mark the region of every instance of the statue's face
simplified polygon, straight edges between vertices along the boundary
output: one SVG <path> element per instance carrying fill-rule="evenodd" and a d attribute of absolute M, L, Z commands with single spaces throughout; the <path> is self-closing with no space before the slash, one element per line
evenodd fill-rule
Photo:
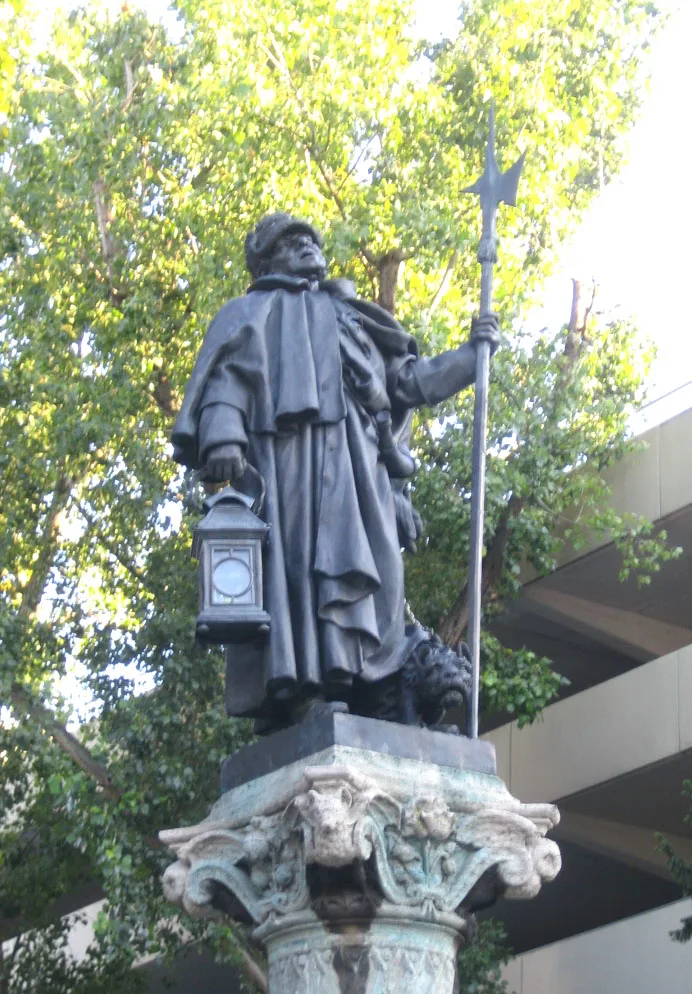
<path fill-rule="evenodd" d="M 267 259 L 265 266 L 265 271 L 303 277 L 322 277 L 326 271 L 326 261 L 318 245 L 309 234 L 302 232 L 296 232 L 283 235 L 278 239 L 274 246 L 271 254 Z"/>

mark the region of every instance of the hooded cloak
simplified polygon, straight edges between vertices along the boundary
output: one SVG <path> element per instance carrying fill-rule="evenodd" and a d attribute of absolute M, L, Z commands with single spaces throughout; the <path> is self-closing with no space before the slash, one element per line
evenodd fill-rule
<path fill-rule="evenodd" d="M 375 414 L 390 410 L 395 437 L 406 441 L 412 407 L 442 399 L 473 380 L 473 350 L 469 347 L 431 359 L 419 360 L 415 340 L 381 307 L 356 299 L 353 285 L 341 280 L 317 284 L 284 274 L 258 278 L 245 296 L 226 303 L 211 324 L 196 363 L 173 434 L 175 459 L 198 469 L 215 446 L 233 442 L 243 447 L 248 463 L 262 475 L 267 491 L 262 516 L 270 526 L 270 542 L 264 558 L 264 604 L 271 617 L 270 639 L 227 648 L 227 706 L 230 714 L 259 717 L 270 712 L 272 699 L 317 687 L 328 692 L 355 679 L 377 681 L 400 669 L 412 647 L 404 632 L 404 591 L 403 568 L 391 482 L 379 452 Z"/>

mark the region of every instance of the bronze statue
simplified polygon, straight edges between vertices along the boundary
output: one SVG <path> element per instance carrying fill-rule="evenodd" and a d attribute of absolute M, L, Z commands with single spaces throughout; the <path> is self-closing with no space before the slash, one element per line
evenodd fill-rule
<path fill-rule="evenodd" d="M 341 709 L 372 698 L 373 685 L 404 673 L 431 633 L 405 623 L 402 548 L 414 549 L 421 525 L 407 497 L 406 484 L 416 467 L 407 446 L 412 408 L 439 403 L 473 382 L 476 364 L 475 344 L 486 340 L 493 351 L 500 339 L 494 314 L 473 321 L 470 342 L 433 358 L 420 358 L 415 341 L 385 309 L 357 298 L 349 280 L 327 280 L 320 236 L 312 226 L 281 212 L 264 217 L 246 239 L 246 259 L 253 281 L 246 294 L 227 303 L 212 321 L 191 377 L 173 435 L 176 459 L 214 483 L 228 481 L 242 492 L 247 473 L 261 474 L 266 492 L 262 515 L 271 528 L 264 569 L 265 603 L 272 620 L 270 634 L 227 649 L 227 707 L 230 714 L 256 717 L 259 731 L 298 720 L 316 702 L 340 702 Z"/>

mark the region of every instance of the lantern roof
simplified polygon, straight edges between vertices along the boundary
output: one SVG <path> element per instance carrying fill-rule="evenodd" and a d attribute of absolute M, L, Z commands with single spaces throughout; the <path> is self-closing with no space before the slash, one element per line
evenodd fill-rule
<path fill-rule="evenodd" d="M 252 510 L 256 499 L 252 496 L 237 490 L 231 486 L 227 486 L 217 493 L 206 498 L 203 504 L 204 509 L 208 512 L 212 510 L 215 506 L 221 503 L 237 503 L 244 504 L 248 509 Z"/>
<path fill-rule="evenodd" d="M 255 501 L 252 496 L 242 493 L 229 486 L 206 500 L 203 504 L 208 513 L 196 526 L 194 530 L 192 554 L 198 558 L 201 540 L 209 538 L 240 538 L 244 536 L 255 538 L 263 538 L 269 530 L 269 526 L 253 512 L 252 508 Z"/>

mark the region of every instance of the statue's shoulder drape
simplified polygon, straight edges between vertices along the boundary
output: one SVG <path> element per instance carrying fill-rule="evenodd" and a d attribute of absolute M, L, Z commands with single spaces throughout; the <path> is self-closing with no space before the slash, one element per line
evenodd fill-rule
<path fill-rule="evenodd" d="M 387 379 L 392 379 L 404 359 L 418 355 L 415 340 L 382 308 L 347 295 L 352 286 L 345 281 L 330 281 L 316 292 L 309 291 L 307 281 L 275 276 L 258 280 L 247 295 L 230 301 L 222 308 L 211 323 L 187 387 L 185 398 L 172 434 L 175 460 L 196 469 L 202 464 L 198 433 L 200 411 L 205 404 L 220 402 L 242 410 L 252 432 L 273 432 L 283 423 L 302 421 L 325 424 L 342 420 L 346 413 L 342 382 L 337 311 L 341 305 L 354 312 L 387 367 Z M 209 389 L 211 379 L 221 369 L 227 370 L 222 394 Z"/>

